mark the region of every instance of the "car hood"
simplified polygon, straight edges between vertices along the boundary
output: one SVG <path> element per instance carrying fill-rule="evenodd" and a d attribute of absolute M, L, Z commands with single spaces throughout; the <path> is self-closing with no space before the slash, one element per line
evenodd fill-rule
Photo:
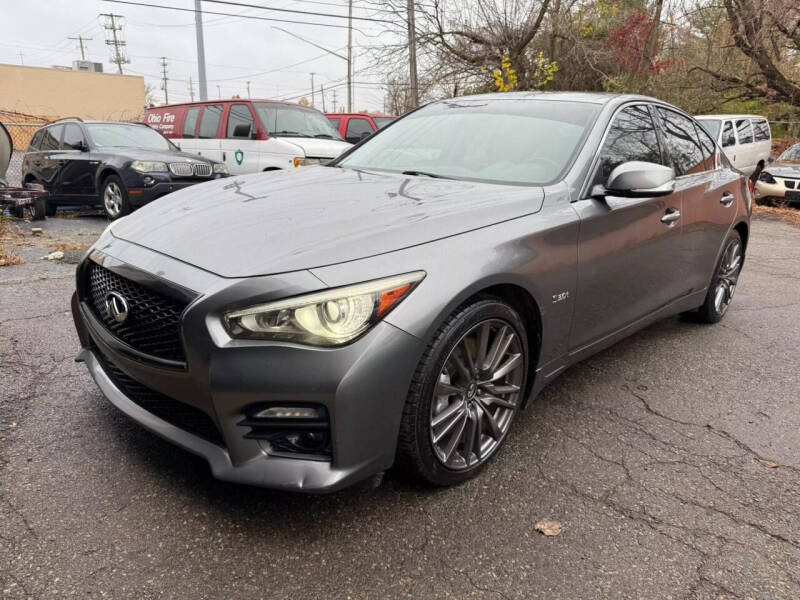
<path fill-rule="evenodd" d="M 181 151 L 161 151 L 145 149 L 125 148 L 102 148 L 103 152 L 113 153 L 114 155 L 132 160 L 141 160 L 167 162 L 199 162 L 208 163 L 213 161 L 199 155 Z"/>
<path fill-rule="evenodd" d="M 295 137 L 283 137 L 276 137 L 283 142 L 294 145 L 301 150 L 303 155 L 307 157 L 332 159 L 337 157 L 353 145 L 344 141 L 319 138 Z"/>
<path fill-rule="evenodd" d="M 5 178 L 12 154 L 13 150 L 13 144 L 11 136 L 3 124 L 0 122 L 0 179 Z"/>
<path fill-rule="evenodd" d="M 800 177 L 800 161 L 781 161 L 775 162 L 767 166 L 764 170 L 774 176 L 783 177 Z"/>
<path fill-rule="evenodd" d="M 113 235 L 225 277 L 245 277 L 314 268 L 372 256 L 440 239 L 539 211 L 545 195 L 542 188 L 396 175 L 318 166 L 240 176 L 209 182 L 173 193 L 147 205 L 114 226 Z"/>

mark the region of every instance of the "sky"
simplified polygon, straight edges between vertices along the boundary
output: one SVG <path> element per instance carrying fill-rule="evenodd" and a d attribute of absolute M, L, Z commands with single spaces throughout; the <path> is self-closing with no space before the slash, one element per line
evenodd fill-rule
<path fill-rule="evenodd" d="M 81 57 L 78 42 L 67 38 L 80 36 L 91 39 L 85 42 L 86 59 L 102 63 L 105 72 L 116 72 L 117 66 L 110 61 L 113 48 L 104 43 L 111 34 L 103 28 L 106 19 L 100 13 L 122 14 L 123 34 L 130 63 L 123 65 L 124 73 L 144 76 L 157 102 L 164 101 L 161 77 L 161 56 L 167 57 L 169 103 L 190 101 L 189 81 L 191 76 L 195 99 L 199 99 L 194 13 L 96 0 L 0 0 L 3 33 L 0 37 L 0 63 L 36 66 L 70 65 Z M 311 101 L 311 75 L 313 71 L 316 91 L 316 108 L 324 109 L 319 85 L 324 86 L 325 109 L 332 112 L 335 94 L 336 108 L 340 109 L 346 101 L 346 61 L 325 52 L 314 44 L 346 57 L 347 19 L 241 7 L 204 1 L 202 10 L 235 14 L 240 16 L 204 15 L 204 39 L 209 98 L 247 97 L 247 80 L 252 98 L 272 98 L 296 101 L 303 96 Z M 372 65 L 366 47 L 391 38 L 383 23 L 353 20 L 354 71 L 353 110 L 383 110 L 383 77 Z M 231 0 L 240 3 L 289 10 L 347 16 L 347 0 Z M 195 0 L 130 0 L 134 2 L 193 9 Z M 366 9 L 362 0 L 354 0 L 354 17 L 381 18 L 380 14 Z M 341 28 L 250 19 L 246 16 L 346 26 Z"/>

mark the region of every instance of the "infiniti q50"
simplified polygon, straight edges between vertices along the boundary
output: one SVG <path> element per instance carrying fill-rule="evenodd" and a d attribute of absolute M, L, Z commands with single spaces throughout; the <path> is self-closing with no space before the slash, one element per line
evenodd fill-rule
<path fill-rule="evenodd" d="M 434 102 L 390 124 L 328 165 L 230 178 L 179 191 L 111 224 L 79 265 L 73 311 L 82 349 L 79 356 L 108 400 L 145 427 L 207 460 L 216 478 L 289 490 L 332 491 L 357 482 L 374 481 L 395 463 L 436 485 L 454 484 L 475 476 L 500 449 L 520 410 L 567 367 L 656 320 L 689 311 L 699 323 L 722 320 L 731 303 L 747 247 L 751 197 L 745 176 L 733 169 L 705 130 L 682 110 L 648 97 L 581 93 L 514 93 L 465 97 Z"/>

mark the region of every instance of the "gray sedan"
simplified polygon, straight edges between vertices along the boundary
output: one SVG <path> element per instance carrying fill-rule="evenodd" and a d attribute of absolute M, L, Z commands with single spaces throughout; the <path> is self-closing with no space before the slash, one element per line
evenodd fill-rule
<path fill-rule="evenodd" d="M 235 177 L 178 192 L 112 224 L 79 265 L 73 307 L 83 360 L 105 396 L 133 419 L 177 445 L 206 458 L 216 478 L 287 490 L 331 491 L 359 482 L 376 483 L 385 470 L 397 463 L 433 485 L 452 485 L 475 476 L 500 449 L 517 415 L 538 392 L 571 365 L 659 319 L 687 311 L 706 324 L 722 320 L 731 303 L 747 247 L 751 199 L 745 177 L 733 169 L 703 128 L 684 112 L 648 97 L 574 93 L 515 93 L 465 97 L 434 102 L 392 123 L 328 165 Z"/>

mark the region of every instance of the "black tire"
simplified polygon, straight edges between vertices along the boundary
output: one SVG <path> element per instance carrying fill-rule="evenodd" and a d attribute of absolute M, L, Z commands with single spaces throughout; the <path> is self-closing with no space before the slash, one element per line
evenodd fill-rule
<path fill-rule="evenodd" d="M 46 216 L 51 217 L 55 216 L 57 212 L 57 206 L 53 200 L 46 196 L 45 203 L 45 212 Z"/>
<path fill-rule="evenodd" d="M 25 215 L 24 214 L 24 207 L 20 206 L 10 206 L 9 209 L 10 214 L 14 217 L 18 219 L 23 219 Z"/>
<path fill-rule="evenodd" d="M 34 199 L 31 208 L 32 221 L 40 221 L 46 219 L 47 207 L 47 200 L 45 196 L 41 196 Z"/>
<path fill-rule="evenodd" d="M 105 213 L 110 220 L 114 220 L 131 213 L 131 207 L 128 196 L 127 190 L 121 179 L 115 175 L 109 175 L 103 182 L 100 188 L 100 201 Z M 116 198 L 113 201 L 109 199 L 107 203 L 107 192 Z M 115 211 L 114 207 L 118 207 Z"/>
<path fill-rule="evenodd" d="M 732 230 L 725 240 L 722 252 L 717 264 L 703 305 L 699 308 L 698 315 L 699 321 L 711 324 L 721 321 L 727 312 L 733 297 L 744 258 L 744 246 L 740 235 L 737 230 Z M 732 245 L 738 245 L 738 261 L 732 271 L 726 263 L 729 259 L 729 250 Z M 728 291 L 724 303 L 720 306 L 718 295 L 720 291 L 720 286 L 726 287 Z"/>
<path fill-rule="evenodd" d="M 492 297 L 482 297 L 469 304 L 462 305 L 451 314 L 438 329 L 422 356 L 412 379 L 402 417 L 398 442 L 397 463 L 399 467 L 432 484 L 440 486 L 453 485 L 475 477 L 497 453 L 501 447 L 523 401 L 526 388 L 529 354 L 525 325 L 516 311 L 502 300 Z M 478 462 L 470 467 L 471 451 L 465 464 L 456 470 L 445 465 L 434 446 L 432 431 L 434 416 L 434 391 L 441 380 L 446 361 L 450 360 L 451 354 L 477 327 L 502 322 L 518 337 L 514 343 L 522 352 L 521 374 L 514 368 L 515 376 L 519 379 L 518 392 L 507 397 L 513 400 L 513 408 L 496 407 L 495 417 L 504 410 L 504 430 L 501 436 L 491 436 L 494 447 L 483 456 L 475 453 Z M 484 422 L 481 418 L 478 422 L 477 447 L 481 447 L 481 433 Z M 455 394 L 456 402 L 466 397 Z M 468 416 L 464 416 L 464 424 L 471 423 Z M 479 393 L 475 387 L 472 391 L 473 396 Z M 462 442 L 455 442 L 460 449 Z M 455 433 L 459 439 L 461 434 Z"/>
<path fill-rule="evenodd" d="M 754 171 L 751 175 L 750 178 L 753 183 L 757 182 L 760 175 L 764 168 L 764 164 L 763 162 L 759 162 L 756 167 Z"/>

